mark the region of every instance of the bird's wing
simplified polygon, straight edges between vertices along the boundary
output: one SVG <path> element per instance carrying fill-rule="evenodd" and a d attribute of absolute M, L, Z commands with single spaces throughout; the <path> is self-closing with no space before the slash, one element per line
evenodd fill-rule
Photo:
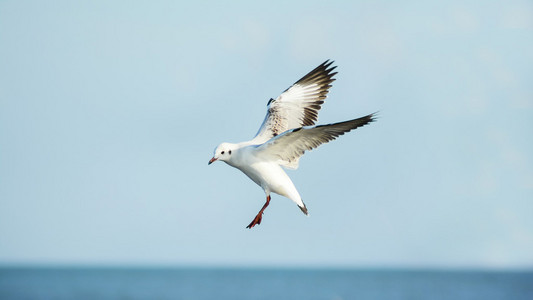
<path fill-rule="evenodd" d="M 269 160 L 277 161 L 277 163 L 285 167 L 293 169 L 297 169 L 299 159 L 306 151 L 311 150 L 323 144 L 333 140 L 347 132 L 367 124 L 375 120 L 375 114 L 371 114 L 357 119 L 332 124 L 322 125 L 314 127 L 304 127 L 290 130 L 273 138 L 262 145 L 256 147 L 256 155 L 261 156 Z"/>
<path fill-rule="evenodd" d="M 330 85 L 335 79 L 331 78 L 338 72 L 333 72 L 336 66 L 330 67 L 333 61 L 327 60 L 299 80 L 286 90 L 276 99 L 270 99 L 267 105 L 267 114 L 257 134 L 251 142 L 251 144 L 261 144 L 282 133 L 291 129 L 314 125 L 318 117 L 318 112 L 327 96 Z"/>

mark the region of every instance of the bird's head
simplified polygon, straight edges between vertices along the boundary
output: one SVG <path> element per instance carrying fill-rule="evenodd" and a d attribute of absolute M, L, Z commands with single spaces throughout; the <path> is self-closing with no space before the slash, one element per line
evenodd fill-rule
<path fill-rule="evenodd" d="M 209 165 L 214 162 L 218 160 L 225 161 L 227 161 L 231 159 L 232 155 L 236 148 L 234 144 L 227 143 L 223 143 L 216 147 L 214 151 L 214 155 L 213 156 L 208 163 Z"/>

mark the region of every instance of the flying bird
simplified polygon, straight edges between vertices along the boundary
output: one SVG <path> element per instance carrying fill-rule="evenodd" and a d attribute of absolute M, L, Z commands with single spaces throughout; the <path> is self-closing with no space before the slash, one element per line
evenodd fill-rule
<path fill-rule="evenodd" d="M 375 113 L 360 118 L 332 124 L 314 126 L 318 118 L 318 112 L 326 98 L 334 78 L 336 66 L 331 67 L 333 61 L 327 60 L 296 82 L 275 99 L 270 99 L 267 104 L 267 111 L 266 116 L 257 134 L 252 140 L 238 143 L 223 143 L 216 147 L 213 157 L 209 160 L 208 164 L 218 161 L 223 161 L 229 165 L 240 170 L 264 190 L 266 197 L 266 202 L 247 228 L 251 228 L 261 223 L 263 213 L 269 204 L 272 192 L 288 198 L 296 203 L 304 214 L 308 216 L 308 210 L 295 186 L 283 168 L 297 169 L 300 157 L 307 151 L 333 140 L 347 132 L 375 121 Z"/>

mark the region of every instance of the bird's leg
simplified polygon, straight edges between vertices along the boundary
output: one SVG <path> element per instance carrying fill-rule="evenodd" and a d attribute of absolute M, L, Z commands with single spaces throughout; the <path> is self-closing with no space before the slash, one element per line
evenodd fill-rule
<path fill-rule="evenodd" d="M 262 219 L 262 215 L 269 204 L 271 198 L 270 195 L 267 195 L 266 202 L 262 208 L 259 212 L 254 219 L 246 228 L 252 228 L 256 225 L 260 224 Z"/>

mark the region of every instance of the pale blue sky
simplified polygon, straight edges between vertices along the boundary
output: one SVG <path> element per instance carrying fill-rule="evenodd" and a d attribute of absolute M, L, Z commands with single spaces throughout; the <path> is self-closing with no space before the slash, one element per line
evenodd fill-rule
<path fill-rule="evenodd" d="M 328 266 L 532 268 L 533 262 L 533 4 L 529 1 L 405 1 L 269 2 L 265 4 L 162 1 L 0 1 L 0 264 L 26 263 L 67 264 L 131 264 L 257 266 Z M 380 110 L 380 120 L 303 156 L 298 171 L 288 171 L 312 215 L 307 219 L 291 201 L 275 194 L 261 225 L 251 230 L 244 229 L 264 203 L 264 192 L 240 172 L 221 163 L 206 166 L 215 146 L 224 141 L 239 142 L 253 137 L 264 116 L 267 101 L 326 59 L 335 59 L 339 71 L 318 123 L 338 122 Z"/>

